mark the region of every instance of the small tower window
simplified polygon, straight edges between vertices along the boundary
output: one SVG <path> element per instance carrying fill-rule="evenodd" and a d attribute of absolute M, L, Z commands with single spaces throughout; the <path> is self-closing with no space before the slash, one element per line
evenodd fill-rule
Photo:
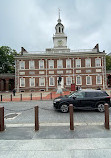
<path fill-rule="evenodd" d="M 62 34 L 63 32 L 63 27 L 62 29 Z"/>
<path fill-rule="evenodd" d="M 60 26 L 59 28 L 59 34 L 60 32 Z"/>

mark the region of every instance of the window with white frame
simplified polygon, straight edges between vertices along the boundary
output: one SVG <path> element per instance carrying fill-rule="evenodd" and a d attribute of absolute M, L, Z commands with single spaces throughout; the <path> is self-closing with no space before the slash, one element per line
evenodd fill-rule
<path fill-rule="evenodd" d="M 20 69 L 25 69 L 25 61 L 20 61 Z"/>
<path fill-rule="evenodd" d="M 35 62 L 31 60 L 30 62 L 29 60 L 29 69 L 34 69 L 35 67 Z"/>
<path fill-rule="evenodd" d="M 39 60 L 39 69 L 44 69 L 44 60 Z"/>
<path fill-rule="evenodd" d="M 55 82 L 53 81 L 55 81 L 54 78 L 55 77 L 50 77 L 49 80 L 49 86 L 54 86 L 55 84 Z"/>
<path fill-rule="evenodd" d="M 96 84 L 102 84 L 102 76 L 98 75 L 97 77 L 96 75 Z"/>
<path fill-rule="evenodd" d="M 66 85 L 71 85 L 72 83 L 72 77 L 66 77 Z"/>
<path fill-rule="evenodd" d="M 76 59 L 76 66 L 77 68 L 81 67 L 81 59 Z"/>
<path fill-rule="evenodd" d="M 45 86 L 45 78 L 39 78 L 39 86 Z"/>
<path fill-rule="evenodd" d="M 63 61 L 61 60 L 57 60 L 57 68 L 63 68 Z"/>
<path fill-rule="evenodd" d="M 20 87 L 25 87 L 25 78 L 20 78 Z"/>
<path fill-rule="evenodd" d="M 86 76 L 86 85 L 92 85 L 92 77 L 90 76 Z"/>
<path fill-rule="evenodd" d="M 80 76 L 76 76 L 76 85 L 82 85 L 82 77 Z"/>
<path fill-rule="evenodd" d="M 67 59 L 66 62 L 66 68 L 71 68 L 71 59 Z"/>
<path fill-rule="evenodd" d="M 53 69 L 54 67 L 54 60 L 50 60 L 48 61 L 49 65 L 49 69 Z"/>
<path fill-rule="evenodd" d="M 85 58 L 85 67 L 91 67 L 91 59 L 87 58 L 86 60 Z"/>
<path fill-rule="evenodd" d="M 35 87 L 35 78 L 30 78 L 29 80 L 30 84 L 30 87 Z"/>
<path fill-rule="evenodd" d="M 96 58 L 95 61 L 95 65 L 96 67 L 100 67 L 101 65 L 101 58 Z"/>

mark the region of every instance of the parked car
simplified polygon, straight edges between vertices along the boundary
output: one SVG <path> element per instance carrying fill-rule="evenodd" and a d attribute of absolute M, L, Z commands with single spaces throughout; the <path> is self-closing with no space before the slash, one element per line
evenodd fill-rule
<path fill-rule="evenodd" d="M 75 110 L 76 109 L 91 109 L 98 110 L 100 112 L 104 112 L 104 104 L 107 103 L 108 103 L 108 104 L 110 108 L 110 96 L 105 92 L 107 91 L 95 90 L 91 90 L 85 89 L 87 90 L 80 90 L 76 92 L 71 93 L 70 95 L 66 95 L 62 97 L 62 96 L 59 97 L 54 99 L 53 101 L 53 105 L 55 109 L 61 110 L 61 112 L 65 113 L 69 111 L 69 104 L 73 104 Z"/>

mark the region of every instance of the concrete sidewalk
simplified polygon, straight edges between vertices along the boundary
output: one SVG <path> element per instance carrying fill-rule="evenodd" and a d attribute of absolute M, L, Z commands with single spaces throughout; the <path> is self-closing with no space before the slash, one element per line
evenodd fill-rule
<path fill-rule="evenodd" d="M 48 139 L 30 140 L 12 140 L 0 141 L 0 157 L 3 158 L 104 158 L 110 158 L 111 156 L 111 137 L 110 139 L 108 138 L 102 139 L 104 138 L 86 138 L 84 139 Z"/>
<path fill-rule="evenodd" d="M 77 124 L 79 125 L 75 125 L 75 127 L 74 131 L 70 131 L 69 126 L 40 126 L 40 130 L 36 132 L 35 133 L 34 126 L 25 127 L 19 127 L 11 125 L 7 126 L 5 131 L 0 133 L 0 158 L 53 158 L 104 158 L 110 158 L 111 156 L 111 131 L 104 128 L 104 125 L 82 125 L 84 126 Z"/>

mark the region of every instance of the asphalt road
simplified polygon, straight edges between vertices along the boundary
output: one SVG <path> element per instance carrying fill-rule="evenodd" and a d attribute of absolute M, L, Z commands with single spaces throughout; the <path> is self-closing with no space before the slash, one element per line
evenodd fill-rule
<path fill-rule="evenodd" d="M 34 123 L 34 108 L 37 104 L 39 107 L 39 122 L 42 123 L 69 123 L 69 113 L 62 113 L 53 109 L 53 102 L 51 101 L 30 101 L 26 102 L 12 102 L 0 103 L 0 106 L 4 106 L 5 112 L 5 124 L 23 124 Z M 87 123 L 85 124 L 92 123 L 98 123 L 98 124 L 103 122 L 104 124 L 104 113 L 102 113 L 95 111 L 76 110 L 75 112 L 74 110 L 74 122 L 77 123 Z M 111 119 L 111 108 L 110 111 L 110 121 Z"/>

